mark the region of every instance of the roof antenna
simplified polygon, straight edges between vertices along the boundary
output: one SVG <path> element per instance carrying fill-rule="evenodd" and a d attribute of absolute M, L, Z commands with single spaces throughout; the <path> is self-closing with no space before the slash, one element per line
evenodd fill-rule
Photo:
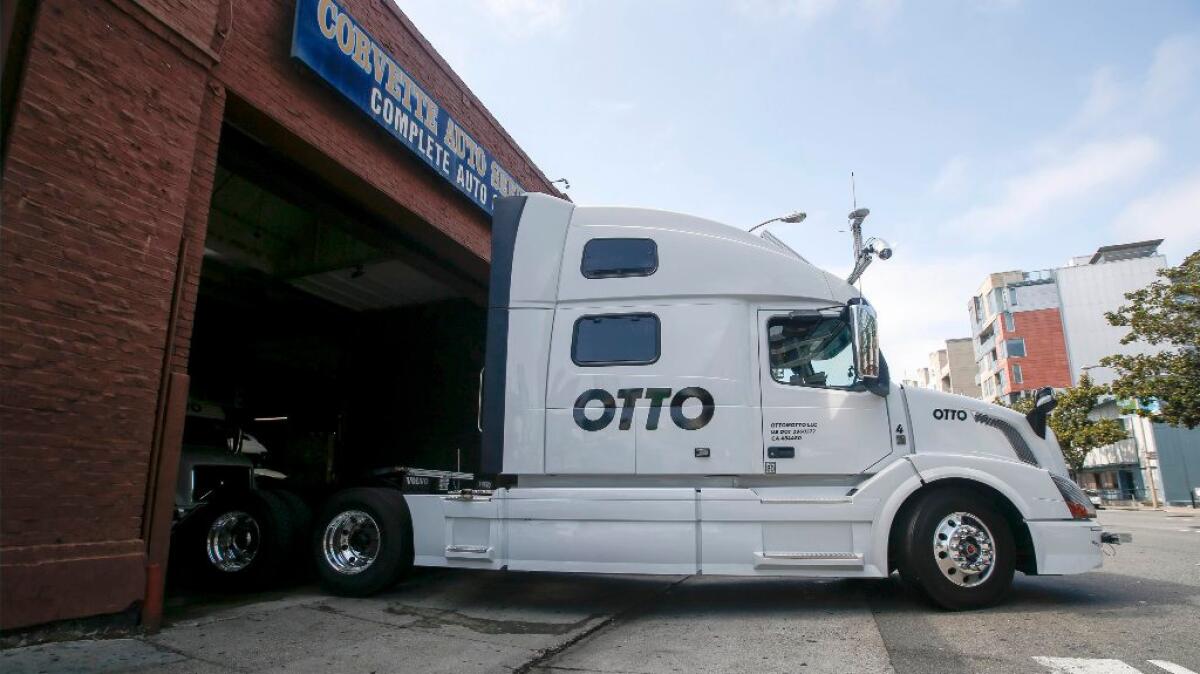
<path fill-rule="evenodd" d="M 869 209 L 857 207 L 854 173 L 851 171 L 852 211 L 847 215 L 853 239 L 854 268 L 846 281 L 851 285 L 861 278 L 862 274 L 876 256 L 883 260 L 889 259 L 892 255 L 892 249 L 887 243 L 881 239 L 873 237 L 867 241 L 865 247 L 862 238 L 862 223 L 870 213 Z"/>

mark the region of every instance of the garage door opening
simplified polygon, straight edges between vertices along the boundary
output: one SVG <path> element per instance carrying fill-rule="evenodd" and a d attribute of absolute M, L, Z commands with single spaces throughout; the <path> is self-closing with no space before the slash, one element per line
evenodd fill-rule
<path fill-rule="evenodd" d="M 309 554 L 307 520 L 331 487 L 368 482 L 374 471 L 399 466 L 470 472 L 478 465 L 477 401 L 484 350 L 485 311 L 471 296 L 470 285 L 396 229 L 342 199 L 321 182 L 228 124 L 223 130 L 212 197 L 189 358 L 190 389 L 172 535 L 172 584 L 250 587 L 306 567 Z"/>

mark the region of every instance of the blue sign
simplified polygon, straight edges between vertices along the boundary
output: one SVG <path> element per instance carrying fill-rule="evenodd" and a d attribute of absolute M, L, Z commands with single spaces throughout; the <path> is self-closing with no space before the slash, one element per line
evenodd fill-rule
<path fill-rule="evenodd" d="M 523 187 L 431 97 L 335 0 L 297 0 L 291 55 L 313 70 L 433 169 L 490 214 L 496 197 L 523 194 Z"/>

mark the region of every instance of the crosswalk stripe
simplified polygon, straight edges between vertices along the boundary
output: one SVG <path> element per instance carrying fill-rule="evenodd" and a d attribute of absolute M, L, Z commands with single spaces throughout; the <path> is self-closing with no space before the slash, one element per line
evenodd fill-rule
<path fill-rule="evenodd" d="M 1169 661 L 1161 660 L 1148 660 L 1148 662 L 1172 674 L 1198 674 L 1192 670 Z"/>
<path fill-rule="evenodd" d="M 1117 659 L 1073 658 L 1045 657 L 1033 657 L 1035 661 L 1051 669 L 1054 674 L 1142 674 L 1141 671 Z"/>
<path fill-rule="evenodd" d="M 1142 674 L 1141 670 L 1116 659 L 1042 657 L 1032 657 L 1038 663 L 1052 670 L 1052 674 Z M 1166 660 L 1147 660 L 1148 663 L 1171 674 L 1198 674 L 1191 669 Z"/>

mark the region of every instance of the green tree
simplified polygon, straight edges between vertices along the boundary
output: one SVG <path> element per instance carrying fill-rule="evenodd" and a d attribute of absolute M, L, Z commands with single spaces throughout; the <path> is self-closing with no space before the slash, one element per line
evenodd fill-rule
<path fill-rule="evenodd" d="M 1160 278 L 1145 288 L 1124 295 L 1131 303 L 1105 315 L 1111 325 L 1129 328 L 1129 332 L 1120 342 L 1125 345 L 1136 341 L 1164 347 L 1161 352 L 1152 354 L 1114 355 L 1103 358 L 1100 365 L 1115 368 L 1118 378 L 1112 383 L 1112 391 L 1121 398 L 1134 399 L 1140 403 L 1137 413 L 1158 422 L 1195 428 L 1200 422 L 1200 249 L 1187 257 L 1179 266 L 1158 270 Z M 1157 401 L 1157 413 L 1146 409 Z"/>
<path fill-rule="evenodd" d="M 1101 397 L 1111 392 L 1108 387 L 1094 384 L 1089 375 L 1084 372 L 1077 386 L 1067 389 L 1057 397 L 1057 405 L 1048 418 L 1048 424 L 1055 434 L 1069 468 L 1076 474 L 1082 469 L 1086 456 L 1091 450 L 1123 440 L 1127 436 L 1120 422 L 1114 418 L 1091 419 L 1089 415 L 1094 411 Z M 1017 411 L 1027 413 L 1032 410 L 1035 402 L 1033 397 L 1019 399 L 1013 404 L 1008 406 Z"/>
<path fill-rule="evenodd" d="M 1082 467 L 1087 454 L 1093 449 L 1117 442 L 1128 437 L 1119 419 L 1107 418 L 1093 420 L 1089 416 L 1095 408 L 1101 396 L 1111 393 L 1108 387 L 1094 384 L 1086 372 L 1081 375 L 1078 385 L 1068 389 L 1058 398 L 1058 403 L 1048 421 L 1057 438 L 1068 466 L 1074 473 L 1078 473 Z"/>
<path fill-rule="evenodd" d="M 1000 404 L 1023 414 L 1027 414 L 1033 410 L 1035 406 L 1036 400 L 1036 396 L 1029 396 L 1016 399 L 1012 404 L 1001 401 Z"/>

